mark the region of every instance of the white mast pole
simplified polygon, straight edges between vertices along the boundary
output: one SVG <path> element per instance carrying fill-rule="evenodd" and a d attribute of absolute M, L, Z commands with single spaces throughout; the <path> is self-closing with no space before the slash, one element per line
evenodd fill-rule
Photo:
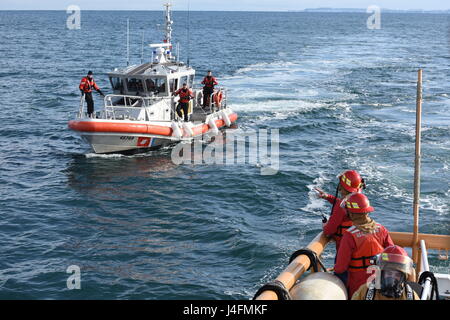
<path fill-rule="evenodd" d="M 171 45 L 172 32 L 172 26 L 173 22 L 171 18 L 171 11 L 170 7 L 173 5 L 171 3 L 167 3 L 164 5 L 166 8 L 166 12 L 165 16 L 166 22 L 165 42 L 170 45 Z M 169 60 L 171 58 L 172 48 L 171 46 L 169 48 L 170 52 L 168 55 Z"/>
<path fill-rule="evenodd" d="M 144 55 L 144 34 L 145 30 L 143 30 L 142 33 L 141 51 L 141 64 L 143 63 Z"/>

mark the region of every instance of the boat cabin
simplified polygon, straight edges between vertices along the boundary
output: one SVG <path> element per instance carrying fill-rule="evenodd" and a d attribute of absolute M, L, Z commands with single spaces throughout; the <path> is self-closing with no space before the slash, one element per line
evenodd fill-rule
<path fill-rule="evenodd" d="M 123 95 L 151 97 L 167 97 L 172 95 L 172 93 L 181 88 L 183 83 L 187 83 L 190 88 L 194 86 L 195 70 L 180 62 L 172 61 L 167 58 L 167 52 L 162 52 L 162 47 L 157 47 L 157 50 L 153 51 L 154 56 L 151 62 L 139 65 L 134 65 L 121 69 L 116 68 L 108 74 L 114 94 Z"/>

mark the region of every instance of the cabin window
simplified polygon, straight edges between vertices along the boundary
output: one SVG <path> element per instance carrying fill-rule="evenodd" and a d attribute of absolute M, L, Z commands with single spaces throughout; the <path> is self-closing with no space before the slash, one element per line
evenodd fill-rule
<path fill-rule="evenodd" d="M 165 93 L 166 89 L 166 80 L 164 79 L 156 79 L 158 80 L 156 84 L 156 86 L 158 93 Z"/>
<path fill-rule="evenodd" d="M 143 87 L 143 83 L 142 80 L 138 79 L 127 79 L 127 86 L 128 92 L 142 92 L 144 91 Z"/>
<path fill-rule="evenodd" d="M 111 84 L 114 91 L 118 91 L 123 92 L 123 87 L 124 89 L 123 82 L 122 78 L 110 78 Z"/>
<path fill-rule="evenodd" d="M 188 82 L 188 77 L 186 76 L 184 76 L 180 78 L 180 87 L 185 83 L 187 83 L 189 86 L 190 87 L 189 83 Z"/>
<path fill-rule="evenodd" d="M 178 88 L 178 79 L 171 79 L 169 83 L 170 90 L 171 92 L 175 92 Z"/>
<path fill-rule="evenodd" d="M 154 92 L 156 89 L 156 80 L 154 79 L 147 79 L 145 80 L 147 91 L 150 92 Z"/>
<path fill-rule="evenodd" d="M 149 78 L 145 79 L 145 84 L 148 92 L 152 92 L 157 93 L 165 92 L 166 88 L 166 80 L 162 78 Z"/>
<path fill-rule="evenodd" d="M 193 87 L 194 81 L 194 75 L 190 75 L 189 78 L 188 83 L 189 87 Z"/>

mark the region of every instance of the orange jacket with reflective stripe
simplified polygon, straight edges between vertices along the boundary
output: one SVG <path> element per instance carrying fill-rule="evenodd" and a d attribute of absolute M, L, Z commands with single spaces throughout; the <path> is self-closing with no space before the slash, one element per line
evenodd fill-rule
<path fill-rule="evenodd" d="M 181 88 L 175 92 L 175 95 L 179 95 L 180 96 L 180 100 L 178 100 L 182 103 L 188 103 L 193 96 L 192 90 L 188 89 L 185 90 Z"/>
<path fill-rule="evenodd" d="M 92 88 L 93 88 L 98 91 L 99 90 L 100 90 L 96 83 L 95 83 L 94 79 L 91 80 L 87 77 L 83 77 L 80 83 L 79 89 L 86 93 L 92 92 Z"/>
<path fill-rule="evenodd" d="M 205 85 L 205 87 L 209 88 L 213 88 L 214 86 L 218 84 L 218 82 L 217 82 L 215 77 L 211 76 L 211 77 L 206 76 L 202 82 L 201 83 Z"/>
<path fill-rule="evenodd" d="M 380 233 L 384 233 L 385 228 L 377 223 L 377 227 L 374 233 L 365 233 L 359 230 L 354 226 L 350 227 L 347 231 L 353 238 L 355 242 L 356 246 L 356 250 L 352 251 L 351 260 L 349 266 L 349 272 L 355 272 L 360 271 L 372 265 L 370 261 L 376 255 L 380 253 L 384 250 L 383 241 L 380 237 Z"/>

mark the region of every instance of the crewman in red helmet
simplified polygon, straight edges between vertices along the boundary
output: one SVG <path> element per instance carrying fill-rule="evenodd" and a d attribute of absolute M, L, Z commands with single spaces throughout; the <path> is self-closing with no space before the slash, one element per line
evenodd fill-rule
<path fill-rule="evenodd" d="M 203 91 L 203 108 L 209 106 L 211 94 L 213 94 L 215 85 L 218 85 L 216 78 L 212 76 L 212 73 L 209 69 L 206 75 L 201 83 L 202 84 L 204 84 Z"/>
<path fill-rule="evenodd" d="M 326 193 L 319 188 L 315 188 L 318 193 L 318 197 L 329 201 L 332 205 L 331 213 L 328 222 L 324 220 L 323 231 L 325 235 L 334 239 L 336 244 L 336 257 L 338 252 L 340 244 L 344 231 L 352 226 L 352 222 L 348 216 L 345 209 L 340 207 L 341 200 L 352 192 L 360 192 L 366 187 L 364 180 L 356 170 L 347 170 L 337 176 L 339 182 L 337 187 L 335 196 Z M 336 274 L 345 284 L 347 281 L 347 273 L 345 272 L 341 274 Z M 337 198 L 339 194 L 341 197 Z"/>
<path fill-rule="evenodd" d="M 178 90 L 174 93 L 174 96 L 179 95 L 180 99 L 179 98 L 179 103 L 176 109 L 177 115 L 181 118 L 184 114 L 184 120 L 185 122 L 189 121 L 189 115 L 188 117 L 189 108 L 189 104 L 190 100 L 194 97 L 192 90 L 188 88 L 187 83 L 183 83 L 183 87 Z M 181 114 L 181 110 L 183 110 L 183 114 Z"/>
<path fill-rule="evenodd" d="M 367 281 L 371 274 L 372 270 L 368 269 L 369 266 L 373 265 L 374 257 L 382 252 L 386 248 L 394 244 L 386 228 L 369 217 L 368 214 L 375 210 L 370 205 L 368 198 L 363 193 L 352 193 L 342 200 L 341 207 L 345 209 L 353 225 L 344 232 L 337 255 L 334 273 L 341 274 L 348 271 L 348 275 L 347 286 L 350 298 L 358 288 Z"/>
<path fill-rule="evenodd" d="M 336 243 L 336 252 L 338 251 L 343 232 L 345 230 L 352 226 L 352 222 L 346 213 L 346 210 L 339 205 L 344 197 L 351 193 L 360 192 L 366 187 L 364 180 L 356 170 L 348 170 L 337 176 L 339 180 L 335 196 L 326 193 L 318 188 L 314 188 L 318 193 L 318 197 L 329 201 L 332 205 L 331 213 L 329 219 L 323 226 L 323 231 L 325 235 L 333 238 Z M 337 198 L 339 194 L 341 198 Z"/>
<path fill-rule="evenodd" d="M 371 282 L 363 284 L 352 296 L 352 300 L 420 300 L 419 297 L 407 282 L 407 278 L 414 274 L 413 262 L 411 258 L 409 258 L 407 252 L 400 246 L 395 245 L 385 248 L 383 252 L 375 258 L 378 269 L 375 277 Z"/>
<path fill-rule="evenodd" d="M 92 116 L 94 112 L 94 103 L 92 95 L 92 89 L 95 89 L 100 95 L 104 97 L 104 95 L 93 79 L 93 72 L 89 71 L 86 77 L 82 78 L 79 87 L 81 94 L 84 95 L 86 103 L 87 103 L 87 112 L 89 117 L 93 117 Z"/>

